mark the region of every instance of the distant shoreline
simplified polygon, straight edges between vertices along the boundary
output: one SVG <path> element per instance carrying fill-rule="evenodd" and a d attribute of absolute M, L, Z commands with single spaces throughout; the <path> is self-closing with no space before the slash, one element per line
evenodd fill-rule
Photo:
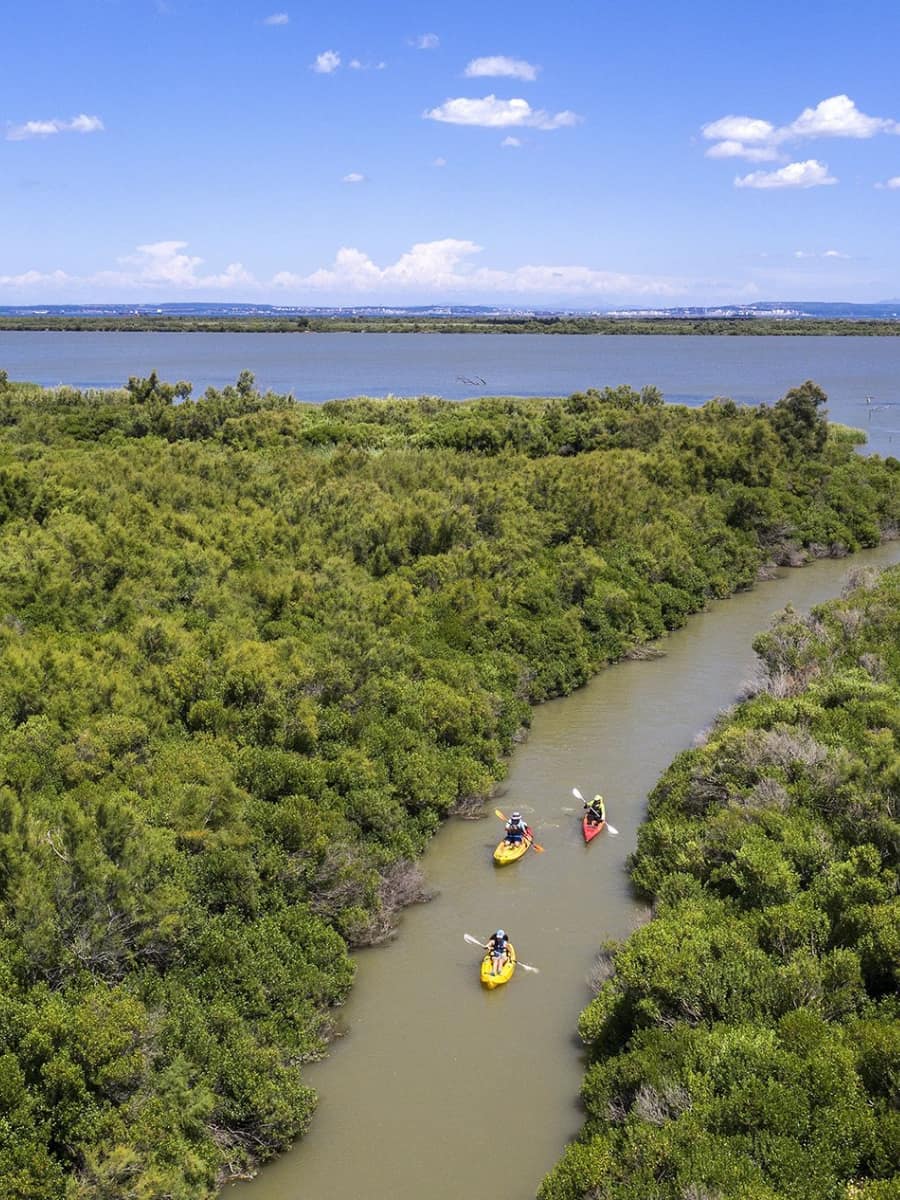
<path fill-rule="evenodd" d="M 538 318 L 404 317 L 232 317 L 144 317 L 25 316 L 21 317 L 0 317 L 0 332 L 221 333 L 333 333 L 548 334 L 609 336 L 638 335 L 742 336 L 817 336 L 900 337 L 900 321 L 874 319 L 804 318 L 622 318 L 542 317 Z"/>

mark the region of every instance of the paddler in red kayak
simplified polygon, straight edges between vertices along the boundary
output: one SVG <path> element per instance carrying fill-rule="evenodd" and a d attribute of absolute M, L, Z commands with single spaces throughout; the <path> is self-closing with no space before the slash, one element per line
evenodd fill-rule
<path fill-rule="evenodd" d="M 590 802 L 584 801 L 585 816 L 589 825 L 594 826 L 598 826 L 603 824 L 605 820 L 605 810 L 603 796 L 597 793 Z"/>

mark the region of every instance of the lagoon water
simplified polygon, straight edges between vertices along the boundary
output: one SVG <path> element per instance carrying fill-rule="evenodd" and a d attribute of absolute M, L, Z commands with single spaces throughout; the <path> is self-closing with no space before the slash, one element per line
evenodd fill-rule
<path fill-rule="evenodd" d="M 115 387 L 155 369 L 165 380 L 191 380 L 195 394 L 233 382 L 244 368 L 253 372 L 260 388 L 293 394 L 298 400 L 316 403 L 349 396 L 434 395 L 457 400 L 479 395 L 547 396 L 568 394 L 591 387 L 656 385 L 669 401 L 696 405 L 716 396 L 728 396 L 741 403 L 773 403 L 788 389 L 812 378 L 828 393 L 831 419 L 866 428 L 874 451 L 900 453 L 900 337 L 794 336 L 383 334 L 358 333 L 294 334 L 205 334 L 0 331 L 0 366 L 12 379 L 32 381 L 46 386 Z"/>

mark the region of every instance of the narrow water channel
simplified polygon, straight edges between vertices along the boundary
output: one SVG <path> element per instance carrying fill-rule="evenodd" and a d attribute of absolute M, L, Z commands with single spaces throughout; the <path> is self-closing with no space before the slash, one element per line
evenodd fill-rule
<path fill-rule="evenodd" d="M 493 815 L 480 822 L 452 821 L 437 836 L 423 861 L 429 883 L 440 892 L 434 901 L 406 912 L 396 941 L 359 955 L 358 981 L 341 1018 L 348 1034 L 334 1044 L 327 1060 L 307 1070 L 307 1080 L 320 1093 L 320 1105 L 307 1138 L 232 1196 L 245 1200 L 528 1200 L 582 1122 L 577 1099 L 583 1065 L 574 1032 L 578 1013 L 589 997 L 587 978 L 601 942 L 626 935 L 641 918 L 641 907 L 630 894 L 625 868 L 652 786 L 672 758 L 730 702 L 753 670 L 752 638 L 788 603 L 802 610 L 838 594 L 851 567 L 900 562 L 900 542 L 846 560 L 821 562 L 717 604 L 661 643 L 663 659 L 616 664 L 572 696 L 536 709 L 529 739 L 514 754 L 500 809 L 526 812 L 545 851 L 498 870 L 490 859 L 502 826 Z M 537 976 L 519 971 L 508 986 L 488 993 L 478 983 L 479 950 L 463 943 L 464 931 L 485 937 L 499 925 L 509 931 L 522 960 L 540 967 Z M 574 784 L 586 795 L 601 790 L 619 837 L 604 834 L 585 848 L 571 791 Z"/>

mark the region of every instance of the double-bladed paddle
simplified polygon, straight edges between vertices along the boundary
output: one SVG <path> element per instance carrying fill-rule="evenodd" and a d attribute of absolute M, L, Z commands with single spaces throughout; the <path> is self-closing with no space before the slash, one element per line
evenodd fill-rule
<path fill-rule="evenodd" d="M 577 788 L 578 787 L 572 787 L 572 794 L 587 807 L 588 803 Z M 606 820 L 606 826 L 611 836 L 618 836 L 619 831 Z"/>
<path fill-rule="evenodd" d="M 479 946 L 483 949 L 488 949 L 488 946 L 472 935 L 465 933 L 464 940 L 471 944 Z M 535 973 L 539 973 L 539 968 L 533 966 L 525 963 L 516 957 L 515 961 L 517 965 L 523 968 L 526 972 Z"/>
<path fill-rule="evenodd" d="M 533 830 L 530 835 L 532 848 L 537 852 L 542 853 L 544 852 L 544 847 L 538 844 L 534 839 Z M 505 816 L 499 809 L 495 809 L 495 815 L 506 823 L 507 819 Z"/>

